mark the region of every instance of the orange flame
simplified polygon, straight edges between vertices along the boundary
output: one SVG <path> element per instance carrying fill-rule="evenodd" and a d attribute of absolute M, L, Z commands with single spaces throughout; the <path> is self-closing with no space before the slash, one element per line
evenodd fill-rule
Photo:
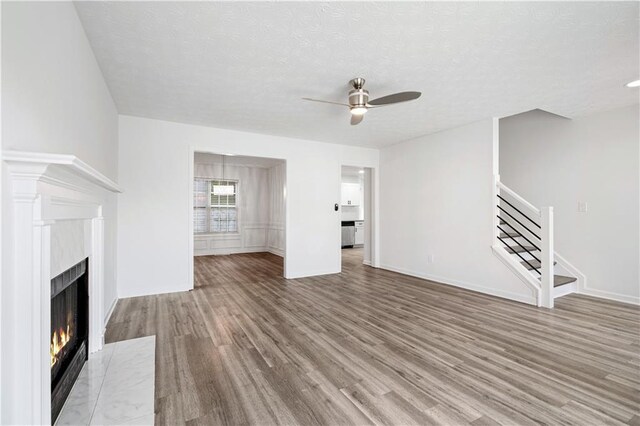
<path fill-rule="evenodd" d="M 52 367 L 57 361 L 57 355 L 62 349 L 70 340 L 70 336 L 69 325 L 67 325 L 66 331 L 62 328 L 61 328 L 53 333 L 50 347 L 51 365 Z"/>

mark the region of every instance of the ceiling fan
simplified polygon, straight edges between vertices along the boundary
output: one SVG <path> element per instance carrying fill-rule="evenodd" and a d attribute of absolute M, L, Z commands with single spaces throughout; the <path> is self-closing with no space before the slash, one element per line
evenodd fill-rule
<path fill-rule="evenodd" d="M 309 101 L 333 104 L 348 107 L 351 113 L 351 125 L 356 125 L 363 121 L 364 115 L 369 109 L 408 101 L 416 99 L 421 96 L 421 92 L 411 91 L 405 92 L 401 92 L 385 96 L 369 101 L 369 92 L 362 88 L 365 82 L 365 78 L 354 78 L 348 82 L 354 88 L 349 91 L 348 100 L 348 104 L 336 102 L 320 100 L 308 98 L 301 98 Z"/>

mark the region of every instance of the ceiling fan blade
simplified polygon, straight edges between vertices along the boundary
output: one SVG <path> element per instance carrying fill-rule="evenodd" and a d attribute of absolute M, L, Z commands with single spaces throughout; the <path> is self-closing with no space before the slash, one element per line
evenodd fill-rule
<path fill-rule="evenodd" d="M 330 101 L 320 100 L 309 98 L 301 98 L 304 100 L 315 102 L 317 102 L 331 104 L 350 107 L 349 106 L 348 104 L 347 104 Z"/>
<path fill-rule="evenodd" d="M 369 101 L 368 104 L 375 106 L 385 105 L 397 103 L 404 102 L 416 99 L 421 96 L 421 92 L 410 91 L 408 92 L 402 92 L 389 95 Z"/>
<path fill-rule="evenodd" d="M 352 114 L 351 117 L 351 125 L 356 125 L 363 121 L 364 117 L 364 114 L 360 115 L 356 115 Z"/>

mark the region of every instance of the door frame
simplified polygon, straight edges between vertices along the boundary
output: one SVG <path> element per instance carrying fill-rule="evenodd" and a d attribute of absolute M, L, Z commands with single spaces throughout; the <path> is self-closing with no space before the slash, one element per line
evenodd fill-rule
<path fill-rule="evenodd" d="M 367 254 L 364 255 L 363 264 L 377 268 L 380 268 L 379 257 L 379 216 L 375 213 L 379 211 L 379 199 L 378 194 L 379 182 L 379 178 L 376 167 L 356 165 L 349 163 L 347 164 L 341 164 L 340 171 L 340 183 L 338 200 L 342 200 L 342 167 L 353 167 L 363 169 L 365 175 L 363 193 L 363 201 L 365 204 L 365 242 L 364 247 L 369 253 L 369 261 L 366 260 Z M 339 225 L 341 226 L 342 218 L 342 205 L 340 205 Z M 342 259 L 342 249 L 340 246 L 340 259 Z M 340 267 L 342 271 L 342 261 Z"/>
<path fill-rule="evenodd" d="M 284 161 L 285 169 L 285 195 L 284 200 L 285 204 L 284 219 L 284 229 L 283 266 L 283 278 L 287 278 L 288 269 L 287 258 L 288 219 L 289 213 L 289 200 L 286 193 L 288 178 L 287 160 L 285 159 L 255 155 L 239 154 L 233 152 L 227 151 L 223 154 L 213 149 L 197 148 L 189 145 L 188 162 L 188 180 L 187 184 L 188 204 L 188 266 L 188 282 L 191 290 L 195 289 L 194 260 L 194 253 L 195 235 L 193 229 L 193 183 L 195 176 L 195 153 L 201 153 L 217 155 L 230 155 L 247 157 L 266 158 Z"/>

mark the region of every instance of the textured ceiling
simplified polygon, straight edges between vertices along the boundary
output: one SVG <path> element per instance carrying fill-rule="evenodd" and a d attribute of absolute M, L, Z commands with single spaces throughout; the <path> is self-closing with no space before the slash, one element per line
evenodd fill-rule
<path fill-rule="evenodd" d="M 570 117 L 638 102 L 638 89 L 628 89 L 622 85 L 639 77 L 639 2 L 571 2 L 365 3 L 257 2 L 77 2 L 76 7 L 120 113 L 209 126 L 353 145 L 378 147 L 493 116 L 504 116 L 537 108 Z M 337 106 L 301 101 L 302 96 L 345 102 L 349 78 L 363 76 L 372 98 L 407 89 L 424 92 L 419 100 L 369 111 L 362 125 L 349 126 L 349 112 Z"/>

